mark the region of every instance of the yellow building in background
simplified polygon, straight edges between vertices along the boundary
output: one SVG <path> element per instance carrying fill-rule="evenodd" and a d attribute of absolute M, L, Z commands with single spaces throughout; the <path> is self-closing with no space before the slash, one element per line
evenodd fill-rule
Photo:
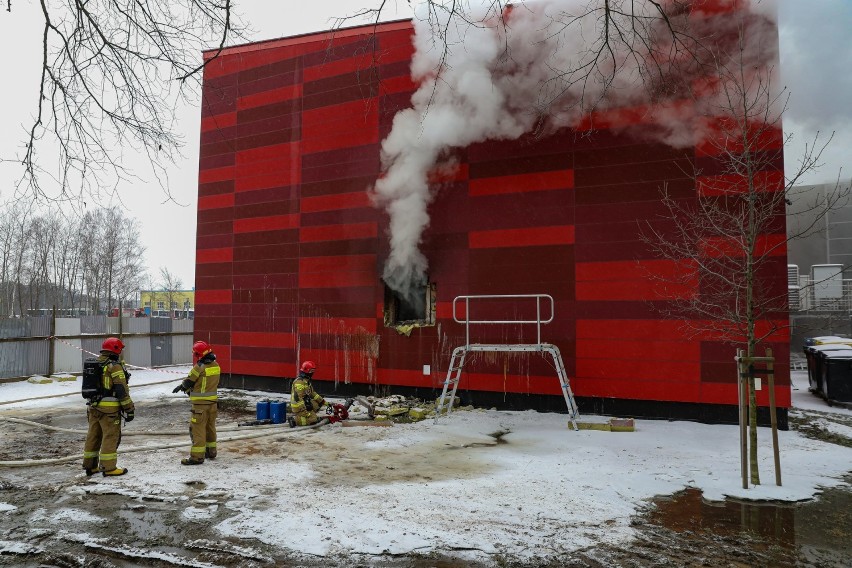
<path fill-rule="evenodd" d="M 195 291 L 194 290 L 164 290 L 140 291 L 140 308 L 144 311 L 146 315 L 155 317 L 194 318 L 194 310 L 195 306 L 194 297 Z"/>

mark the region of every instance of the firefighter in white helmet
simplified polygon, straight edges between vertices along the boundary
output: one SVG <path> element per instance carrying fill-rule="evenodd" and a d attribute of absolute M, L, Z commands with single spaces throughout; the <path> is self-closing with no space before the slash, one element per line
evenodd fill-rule
<path fill-rule="evenodd" d="M 290 405 L 291 415 L 288 419 L 290 427 L 313 425 L 319 421 L 316 412 L 324 406 L 332 406 L 323 397 L 314 391 L 311 382 L 312 377 L 317 367 L 313 361 L 304 361 L 301 365 L 298 376 L 293 382 L 291 392 Z"/>
<path fill-rule="evenodd" d="M 182 465 L 198 465 L 204 463 L 205 458 L 210 459 L 215 459 L 217 455 L 216 430 L 218 387 L 220 376 L 220 368 L 210 345 L 204 341 L 197 341 L 193 346 L 193 354 L 196 361 L 189 374 L 172 392 L 176 393 L 182 391 L 188 394 L 192 404 L 190 423 L 191 446 L 190 457 L 181 460 Z"/>

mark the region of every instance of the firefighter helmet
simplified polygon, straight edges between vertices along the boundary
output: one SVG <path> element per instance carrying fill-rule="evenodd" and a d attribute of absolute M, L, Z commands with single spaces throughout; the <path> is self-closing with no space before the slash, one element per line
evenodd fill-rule
<path fill-rule="evenodd" d="M 198 359 L 199 359 L 212 352 L 212 349 L 208 343 L 204 341 L 199 340 L 193 344 L 193 355 Z"/>
<path fill-rule="evenodd" d="M 313 374 L 316 368 L 316 364 L 312 361 L 307 360 L 309 361 L 305 361 L 301 364 L 300 371 L 307 374 Z"/>
<path fill-rule="evenodd" d="M 119 355 L 125 347 L 125 345 L 119 338 L 113 337 L 109 337 L 103 341 L 102 346 L 102 351 L 107 351 L 114 354 Z"/>

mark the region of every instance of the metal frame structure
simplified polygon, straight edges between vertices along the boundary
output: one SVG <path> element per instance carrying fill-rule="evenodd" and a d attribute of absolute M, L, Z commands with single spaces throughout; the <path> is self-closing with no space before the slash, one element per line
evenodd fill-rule
<path fill-rule="evenodd" d="M 541 335 L 541 326 L 552 322 L 555 315 L 554 300 L 549 294 L 521 294 L 517 295 L 490 295 L 456 296 L 452 305 L 454 322 L 465 325 L 465 345 L 454 348 L 441 396 L 436 406 L 435 423 L 443 412 L 448 390 L 451 384 L 452 388 L 446 412 L 450 414 L 468 352 L 529 352 L 548 353 L 553 357 L 554 363 L 569 413 L 569 418 L 574 430 L 579 430 L 576 423 L 578 411 L 559 349 L 554 345 L 542 342 Z M 535 320 L 472 320 L 470 316 L 470 304 L 472 300 L 522 299 L 529 298 L 535 299 L 536 315 Z M 470 343 L 470 327 L 472 325 L 536 325 L 536 342 L 529 344 L 496 344 Z M 542 300 L 549 304 L 549 318 L 542 319 Z M 457 306 L 460 301 L 464 301 L 464 320 L 459 320 Z"/>

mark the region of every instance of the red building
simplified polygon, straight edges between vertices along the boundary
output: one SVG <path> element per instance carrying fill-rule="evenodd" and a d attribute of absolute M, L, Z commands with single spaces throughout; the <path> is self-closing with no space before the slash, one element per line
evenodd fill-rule
<path fill-rule="evenodd" d="M 646 275 L 679 271 L 679 264 L 653 256 L 638 238 L 637 224 L 661 214 L 660 185 L 682 198 L 694 198 L 703 179 L 697 172 L 713 159 L 700 144 L 678 149 L 604 128 L 560 132 L 550 137 L 478 143 L 458 152 L 460 167 L 441 182 L 421 248 L 429 262 L 426 311 L 409 314 L 380 279 L 388 253 L 387 214 L 371 204 L 367 190 L 380 174 L 380 146 L 397 111 L 407 107 L 415 87 L 410 77 L 412 26 L 405 21 L 260 42 L 226 49 L 204 69 L 198 211 L 195 336 L 214 344 L 227 385 L 286 390 L 302 359 L 317 361 L 317 389 L 328 394 L 392 392 L 434 398 L 442 386 L 453 348 L 465 343 L 465 327 L 453 321 L 452 303 L 455 296 L 490 294 L 550 294 L 555 302 L 554 322 L 542 328 L 542 339 L 560 348 L 581 412 L 734 421 L 737 396 L 733 347 L 710 336 L 687 337 L 682 317 L 658 309 L 690 290 L 670 290 L 663 296 Z M 462 396 L 477 405 L 548 410 L 566 409 L 552 366 L 537 355 L 497 355 L 469 362 L 459 384 Z M 767 342 L 776 355 L 777 402 L 782 409 L 790 405 L 788 339 L 782 331 Z M 530 341 L 533 329 L 498 326 L 485 330 L 484 340 L 511 343 Z M 786 291 L 786 257 L 782 249 L 770 284 Z M 765 388 L 758 393 L 759 404 L 767 404 Z M 784 172 L 779 158 L 772 176 Z M 780 129 L 773 145 L 780 149 Z M 782 214 L 778 234 L 785 234 Z M 399 325 L 414 318 L 416 326 Z"/>

